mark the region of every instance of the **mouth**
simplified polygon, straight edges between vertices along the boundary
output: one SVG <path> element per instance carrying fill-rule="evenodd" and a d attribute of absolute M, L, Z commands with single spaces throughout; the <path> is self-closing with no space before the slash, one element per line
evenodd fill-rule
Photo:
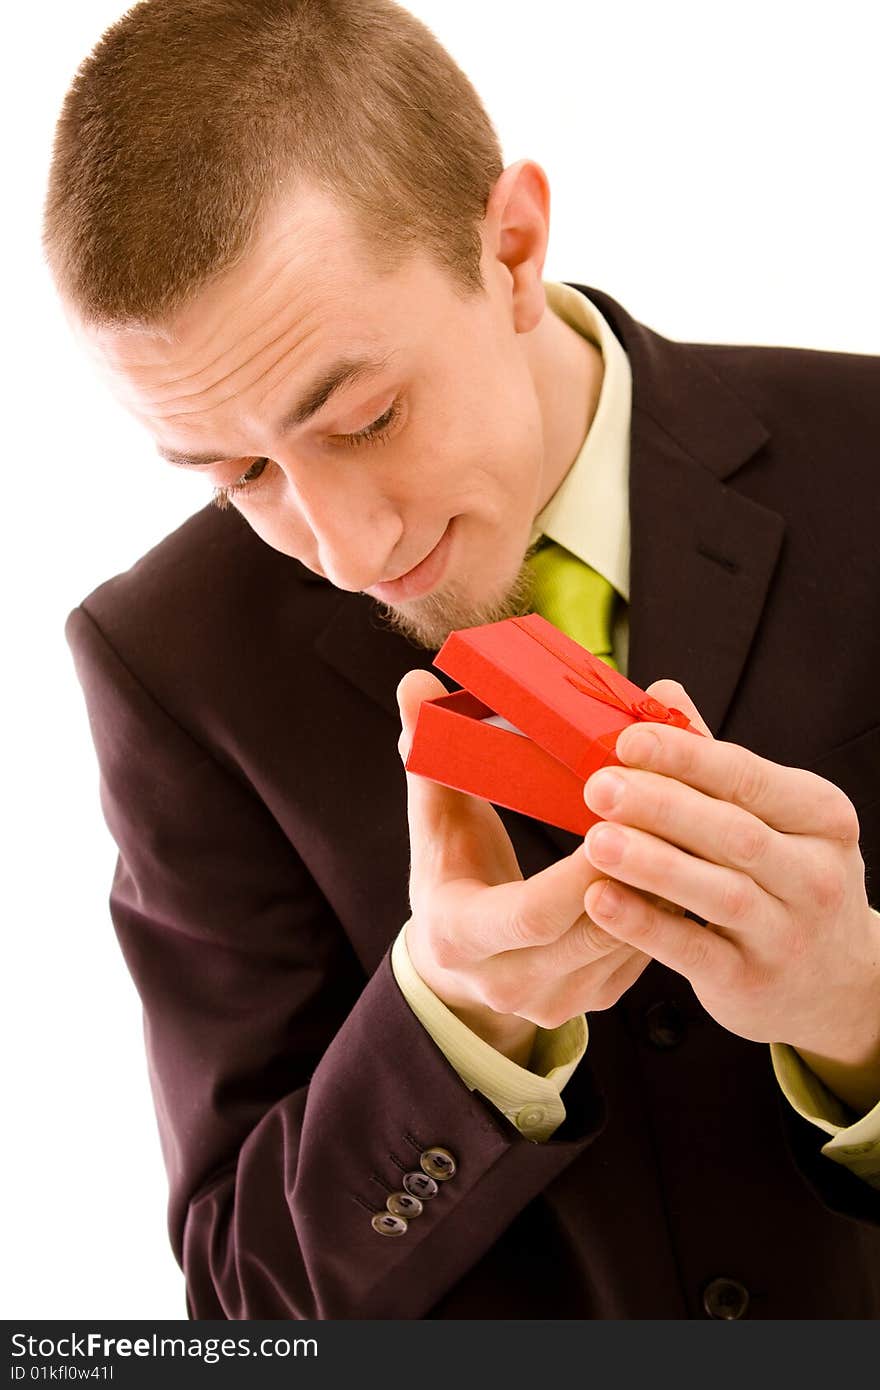
<path fill-rule="evenodd" d="M 439 541 L 426 557 L 413 568 L 394 579 L 373 586 L 364 592 L 380 601 L 390 605 L 409 599 L 417 598 L 427 593 L 441 581 L 447 565 L 452 543 L 455 518 L 451 518 Z"/>

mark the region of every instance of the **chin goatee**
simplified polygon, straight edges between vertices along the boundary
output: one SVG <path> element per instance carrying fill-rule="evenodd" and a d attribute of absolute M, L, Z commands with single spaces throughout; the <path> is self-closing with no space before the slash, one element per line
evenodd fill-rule
<path fill-rule="evenodd" d="M 465 594 L 453 583 L 435 593 L 395 606 L 376 601 L 377 615 L 388 627 L 419 647 L 437 651 L 452 631 L 499 621 L 530 612 L 533 600 L 531 572 L 524 560 L 514 581 L 502 594 L 478 602 Z"/>

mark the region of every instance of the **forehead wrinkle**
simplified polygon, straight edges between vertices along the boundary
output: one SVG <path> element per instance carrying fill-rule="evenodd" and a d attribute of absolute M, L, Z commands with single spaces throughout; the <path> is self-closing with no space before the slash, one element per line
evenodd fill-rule
<path fill-rule="evenodd" d="M 237 312 L 242 303 L 248 306 L 256 305 L 276 287 L 280 268 L 291 264 L 294 258 L 293 252 L 268 264 L 262 277 L 257 277 L 257 287 L 263 278 L 263 288 L 252 288 L 246 283 L 237 287 L 238 303 L 221 310 L 224 320 Z M 316 285 L 321 289 L 330 290 L 323 261 L 319 254 L 315 268 L 308 270 L 306 286 L 311 289 Z M 296 235 L 298 239 L 292 252 L 302 248 L 303 231 L 285 226 L 268 244 L 268 252 L 273 252 L 286 240 Z M 236 271 L 245 271 L 250 257 L 235 266 L 213 286 L 208 286 L 205 293 L 209 296 L 218 289 L 222 290 Z M 205 329 L 204 336 L 195 340 L 190 351 L 196 355 L 213 340 L 217 332 L 209 324 Z M 125 362 L 125 370 L 132 373 L 154 370 L 155 362 Z M 190 315 L 197 316 L 199 299 L 181 309 L 176 321 L 178 325 Z M 226 354 L 222 352 L 198 369 L 202 371 L 212 366 Z M 171 346 L 180 346 L 179 334 L 161 340 Z M 179 378 L 170 378 L 161 385 L 173 385 L 179 380 L 187 380 L 186 375 Z M 204 319 L 205 315 L 198 315 L 193 326 L 197 331 Z M 251 331 L 256 333 L 263 324 L 259 324 Z M 251 246 L 250 255 L 259 247 Z"/>
<path fill-rule="evenodd" d="M 285 296 L 282 304 L 253 326 L 245 335 L 194 370 L 175 377 L 170 377 L 156 383 L 160 389 L 191 381 L 209 370 L 238 348 L 245 345 L 264 330 L 265 326 L 289 309 L 295 318 L 296 306 L 289 296 Z M 277 288 L 277 268 L 269 267 L 264 288 L 253 295 L 247 294 L 248 307 L 256 307 Z M 191 351 L 194 356 L 217 336 L 209 324 L 206 330 L 207 336 L 200 345 L 194 345 Z M 320 310 L 314 305 L 299 317 L 304 324 Z M 277 336 L 262 346 L 268 348 L 275 345 L 288 329 L 284 328 Z M 226 319 L 233 318 L 237 315 L 237 307 L 233 306 L 223 314 Z M 239 366 L 243 367 L 260 355 L 261 348 Z M 234 368 L 212 384 L 218 384 L 234 373 Z M 314 290 L 314 279 L 308 282 L 307 289 Z"/>
<path fill-rule="evenodd" d="M 194 382 L 203 374 L 241 346 L 247 343 L 265 330 L 267 326 L 289 314 L 289 320 L 275 336 L 258 348 L 251 355 L 218 378 L 210 386 L 216 386 L 259 357 L 262 352 L 274 346 L 297 320 L 297 303 L 291 296 L 285 295 L 279 304 L 248 331 L 243 338 L 237 338 L 209 361 L 181 374 L 156 381 L 154 389 L 161 390 L 170 386 Z M 303 341 L 315 330 L 308 328 L 309 321 L 322 311 L 316 303 L 298 315 L 298 320 L 304 327 Z M 236 311 L 228 308 L 222 316 L 227 320 L 235 317 Z M 155 398 L 151 403 L 162 404 L 176 396 Z M 216 337 L 216 330 L 211 328 L 209 323 L 208 330 L 209 338 Z M 197 394 L 198 390 L 186 394 L 181 399 Z"/>
<path fill-rule="evenodd" d="M 295 255 L 289 253 L 269 261 L 262 274 L 256 275 L 254 284 L 244 283 L 236 287 L 232 305 L 223 311 L 223 317 L 235 314 L 242 305 L 250 307 L 256 306 L 277 287 L 280 270 L 291 265 Z M 215 287 L 208 286 L 208 294 L 213 287 L 222 290 L 237 271 L 244 271 L 248 267 L 250 256 L 232 268 Z M 193 352 L 199 352 L 214 336 L 213 330 L 207 326 L 205 336 L 200 342 L 197 338 L 193 345 Z M 319 278 L 320 270 L 307 273 L 305 284 L 310 287 Z M 268 247 L 270 253 L 282 242 L 286 233 L 282 233 Z M 180 316 L 185 319 L 188 313 L 195 313 L 195 306 L 191 304 Z M 201 325 L 202 319 L 198 317 L 195 324 L 196 330 Z M 301 249 L 301 244 L 297 243 L 293 251 Z M 257 248 L 251 247 L 252 252 Z"/>
<path fill-rule="evenodd" d="M 168 421 L 187 418 L 194 415 L 204 414 L 208 410 L 215 409 L 238 397 L 239 392 L 233 389 L 228 395 L 210 403 L 192 410 L 186 410 L 158 416 L 163 420 Z M 271 372 L 275 366 L 282 366 L 286 356 L 307 339 L 300 339 L 296 344 L 291 346 L 283 356 L 275 363 L 271 363 L 256 377 L 249 384 L 247 389 L 250 389 Z M 317 325 L 307 337 L 318 331 Z M 267 389 L 261 400 L 269 393 Z M 178 399 L 192 399 L 192 397 L 184 397 Z"/>
<path fill-rule="evenodd" d="M 337 354 L 341 358 L 349 358 L 373 356 L 377 358 L 385 357 L 381 366 L 386 368 L 394 354 L 389 352 L 387 346 L 380 342 L 359 335 L 356 343 L 347 343 L 345 349 Z M 290 376 L 287 361 L 288 353 L 281 356 L 273 367 L 269 367 L 263 376 L 272 378 L 265 383 L 263 391 L 256 399 L 255 403 L 258 408 L 262 408 L 268 398 L 281 382 Z M 353 381 L 345 383 L 342 390 L 362 379 L 360 375 Z M 290 402 L 286 400 L 283 404 L 289 408 Z"/>
<path fill-rule="evenodd" d="M 291 330 L 292 325 L 288 323 L 276 336 L 265 343 L 250 357 L 213 382 L 209 387 L 182 394 L 178 393 L 167 397 L 150 399 L 145 403 L 151 408 L 193 400 L 201 395 L 211 396 L 213 392 L 253 364 L 262 356 L 278 345 Z M 320 324 L 315 324 L 286 349 L 280 360 L 309 340 L 320 329 Z M 209 399 L 204 402 L 202 409 L 208 410 L 225 403 L 236 391 L 217 399 Z M 244 389 L 248 389 L 262 379 L 272 368 L 274 363 L 270 363 L 266 368 L 248 383 Z"/>
<path fill-rule="evenodd" d="M 193 370 L 177 376 L 172 376 L 157 382 L 156 386 L 161 389 L 187 383 L 194 380 L 221 362 L 238 348 L 244 346 L 264 329 L 266 323 L 270 323 L 279 311 L 275 310 L 254 326 L 242 337 Z M 201 346 L 205 346 L 215 338 L 215 333 L 209 328 L 207 337 Z M 191 350 L 192 354 L 197 355 L 201 348 L 194 346 Z M 277 337 L 263 346 L 272 346 L 278 339 Z M 254 358 L 249 358 L 239 365 L 245 366 Z M 234 317 L 236 312 L 233 308 L 227 317 Z M 225 376 L 219 378 L 218 381 L 226 380 Z M 259 355 L 260 348 L 253 356 Z M 129 366 L 128 370 L 138 370 Z M 278 336 L 283 336 L 284 329 Z"/>

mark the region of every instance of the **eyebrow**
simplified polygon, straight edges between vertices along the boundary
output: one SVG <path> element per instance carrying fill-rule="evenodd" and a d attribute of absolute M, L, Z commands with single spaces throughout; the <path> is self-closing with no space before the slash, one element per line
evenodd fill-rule
<path fill-rule="evenodd" d="M 313 380 L 300 399 L 278 422 L 277 433 L 282 434 L 305 423 L 320 411 L 334 394 L 363 378 L 377 374 L 386 368 L 393 354 L 389 353 L 380 358 L 373 356 L 360 356 L 341 359 L 321 371 Z M 217 452 L 187 454 L 157 445 L 159 455 L 173 464 L 196 467 L 225 461 L 230 455 Z"/>

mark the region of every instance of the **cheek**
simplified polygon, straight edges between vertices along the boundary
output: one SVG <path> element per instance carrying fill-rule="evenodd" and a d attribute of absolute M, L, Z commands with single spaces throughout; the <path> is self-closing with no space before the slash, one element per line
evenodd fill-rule
<path fill-rule="evenodd" d="M 459 492 L 493 516 L 509 518 L 511 514 L 530 508 L 537 493 L 542 445 L 539 423 L 535 422 L 528 412 L 521 409 L 518 413 L 483 419 L 477 428 L 461 441 L 461 454 L 454 466 Z"/>
<path fill-rule="evenodd" d="M 312 568 L 312 560 L 317 556 L 317 548 L 310 530 L 303 517 L 288 500 L 259 506 L 252 503 L 238 504 L 236 508 L 249 526 L 267 545 L 283 554 L 299 560 L 308 568 Z"/>

